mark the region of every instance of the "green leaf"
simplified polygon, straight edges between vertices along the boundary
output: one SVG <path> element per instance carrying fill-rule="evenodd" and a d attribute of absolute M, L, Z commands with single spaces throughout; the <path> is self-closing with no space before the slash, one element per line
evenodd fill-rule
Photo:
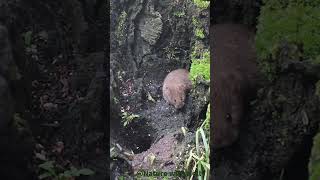
<path fill-rule="evenodd" d="M 65 171 L 61 174 L 60 173 L 59 177 L 66 177 L 67 178 L 74 177 L 73 173 L 69 170 Z"/>
<path fill-rule="evenodd" d="M 54 167 L 53 163 L 55 162 L 53 161 L 47 161 L 47 162 L 40 164 L 38 167 L 42 169 L 48 170 L 48 171 L 53 169 Z"/>
<path fill-rule="evenodd" d="M 209 152 L 209 146 L 207 142 L 208 142 L 203 129 L 201 127 L 199 130 L 201 134 L 204 146 L 206 150 L 206 152 Z"/>
<path fill-rule="evenodd" d="M 79 175 L 79 170 L 76 168 L 72 166 L 70 169 L 70 174 L 73 176 L 79 176 L 80 174 Z"/>
<path fill-rule="evenodd" d="M 206 168 L 208 171 L 210 168 L 210 164 L 203 161 L 201 161 L 202 166 Z"/>

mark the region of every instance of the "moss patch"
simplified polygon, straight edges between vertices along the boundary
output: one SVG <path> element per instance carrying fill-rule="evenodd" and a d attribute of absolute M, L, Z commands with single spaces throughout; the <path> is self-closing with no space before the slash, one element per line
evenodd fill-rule
<path fill-rule="evenodd" d="M 261 14 L 259 18 L 259 24 L 257 27 L 256 43 L 257 53 L 263 72 L 270 73 L 275 73 L 276 69 L 275 64 L 276 66 L 278 58 L 273 58 L 281 43 L 282 42 L 287 42 L 301 48 L 297 50 L 301 51 L 303 59 L 315 59 L 320 53 L 320 19 L 319 21 L 320 11 L 319 0 L 315 0 L 306 2 L 301 0 L 289 0 L 283 1 L 271 0 L 269 1 L 265 1 L 265 5 L 261 10 Z"/>
<path fill-rule="evenodd" d="M 197 79 L 198 78 L 202 78 L 207 81 L 210 81 L 210 54 L 209 50 L 203 50 L 202 54 L 197 54 L 196 49 L 192 55 L 192 62 L 190 72 L 190 78 L 193 82 L 194 84 Z"/>
<path fill-rule="evenodd" d="M 200 28 L 196 28 L 195 33 L 196 37 L 197 37 L 201 39 L 203 39 L 205 37 L 204 32 L 204 30 Z"/>
<path fill-rule="evenodd" d="M 194 41 L 195 39 L 192 49 L 193 49 L 191 55 L 191 62 L 192 60 L 190 71 L 190 79 L 192 80 L 193 84 L 195 84 L 197 79 L 202 79 L 208 82 L 210 81 L 210 53 L 209 48 L 205 47 L 204 42 L 203 42 L 205 38 L 208 38 L 208 34 L 204 32 L 204 26 L 207 26 L 207 24 L 202 24 L 199 20 L 199 18 L 201 10 L 206 8 L 210 5 L 210 1 L 198 0 L 193 0 L 194 4 L 199 8 L 196 8 L 196 15 L 193 15 L 192 19 L 192 23 L 194 27 L 194 37 L 195 35 Z"/>
<path fill-rule="evenodd" d="M 193 0 L 194 4 L 199 8 L 201 9 L 205 9 L 205 8 L 209 7 L 210 3 L 210 1 L 200 0 Z"/>

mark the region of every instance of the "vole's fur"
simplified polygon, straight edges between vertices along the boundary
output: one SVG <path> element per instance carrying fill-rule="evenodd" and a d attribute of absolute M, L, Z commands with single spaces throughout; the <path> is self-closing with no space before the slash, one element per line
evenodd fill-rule
<path fill-rule="evenodd" d="M 189 78 L 189 73 L 187 70 L 183 69 L 176 69 L 168 74 L 165 79 L 163 83 L 163 89 L 162 87 L 163 95 L 164 99 L 170 104 L 174 106 L 176 109 L 180 109 L 184 106 L 185 102 L 186 92 L 192 88 L 192 84 Z"/>
<path fill-rule="evenodd" d="M 212 143 L 213 147 L 218 148 L 224 147 L 230 145 L 236 141 L 238 137 L 240 123 L 243 118 L 248 96 L 250 96 L 251 90 L 254 91 L 256 84 L 257 70 L 255 50 L 253 41 L 254 39 L 254 33 L 250 32 L 245 26 L 234 24 L 217 24 L 210 27 L 211 62 L 211 74 L 212 78 L 211 85 L 212 100 L 213 124 L 213 134 Z"/>

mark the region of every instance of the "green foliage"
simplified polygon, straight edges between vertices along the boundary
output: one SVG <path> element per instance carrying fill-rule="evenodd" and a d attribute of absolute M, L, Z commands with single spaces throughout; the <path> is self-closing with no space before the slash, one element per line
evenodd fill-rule
<path fill-rule="evenodd" d="M 210 1 L 200 0 L 193 0 L 194 4 L 201 9 L 205 9 L 205 8 L 209 7 L 210 3 Z"/>
<path fill-rule="evenodd" d="M 199 39 L 203 39 L 205 37 L 203 29 L 199 28 L 196 28 L 195 33 L 196 37 L 201 38 Z"/>
<path fill-rule="evenodd" d="M 257 53 L 263 72 L 270 74 L 274 74 L 276 70 L 276 66 L 278 58 L 274 57 L 276 52 L 278 49 L 281 42 L 287 42 L 302 48 L 301 51 L 303 59 L 311 58 L 312 59 L 318 56 L 320 51 L 320 35 L 319 31 L 320 27 L 320 11 L 319 0 L 315 0 L 306 2 L 301 0 L 287 0 L 285 1 L 271 0 L 265 2 L 265 6 L 261 9 L 259 20 L 259 25 L 257 26 L 256 43 Z"/>
<path fill-rule="evenodd" d="M 198 77 L 202 77 L 204 80 L 209 81 L 210 81 L 210 54 L 209 50 L 204 50 L 198 53 L 196 51 L 196 47 L 194 51 L 192 54 L 192 62 L 190 72 L 190 78 L 194 83 Z"/>
<path fill-rule="evenodd" d="M 43 172 L 43 173 L 39 175 L 39 179 L 44 179 L 49 178 L 55 180 L 67 180 L 74 177 L 78 177 L 82 175 L 86 175 L 87 176 L 92 175 L 95 173 L 91 170 L 86 168 L 80 169 L 78 169 L 74 167 L 72 167 L 68 170 L 66 170 L 62 172 L 58 172 L 58 167 L 53 164 L 56 162 L 52 161 L 46 161 L 38 166 Z"/>
<path fill-rule="evenodd" d="M 309 164 L 309 180 L 319 180 L 320 178 L 320 134 L 318 131 L 318 134 L 314 137 L 312 150 L 310 159 Z"/>
<path fill-rule="evenodd" d="M 194 148 L 189 152 L 189 156 L 187 160 L 185 166 L 187 170 L 191 169 L 192 175 L 191 174 L 190 180 L 194 179 L 193 174 L 197 174 L 198 177 L 195 179 L 203 180 L 207 180 L 209 179 L 210 167 L 210 149 L 209 145 L 210 141 L 210 105 L 208 105 L 206 116 L 207 114 L 207 116 L 201 126 L 197 129 L 196 134 L 196 145 L 195 150 L 197 151 L 193 152 Z M 201 141 L 200 139 L 201 136 Z"/>
<path fill-rule="evenodd" d="M 209 136 L 210 134 L 210 119 L 211 121 L 210 114 L 210 103 L 207 108 L 206 117 L 205 121 L 204 122 L 203 127 L 206 133 L 207 131 Z"/>
<path fill-rule="evenodd" d="M 208 49 L 204 47 L 203 42 L 202 42 L 205 37 L 205 35 L 203 25 L 199 20 L 199 15 L 195 16 L 195 14 L 192 18 L 192 23 L 194 27 L 194 30 L 195 42 L 193 46 L 193 50 L 191 55 L 192 65 L 191 63 L 190 74 L 190 78 L 194 84 L 198 78 L 202 78 L 207 81 L 210 81 L 210 53 Z M 210 1 L 194 0 L 195 3 L 198 4 L 206 3 L 210 4 Z"/>
<path fill-rule="evenodd" d="M 135 119 L 140 117 L 140 116 L 135 114 L 131 114 L 127 112 L 123 111 L 122 114 L 122 118 L 123 126 L 126 126 L 130 123 Z"/>
<path fill-rule="evenodd" d="M 193 26 L 197 27 L 201 26 L 200 22 L 199 21 L 196 17 L 192 17 L 192 22 Z"/>

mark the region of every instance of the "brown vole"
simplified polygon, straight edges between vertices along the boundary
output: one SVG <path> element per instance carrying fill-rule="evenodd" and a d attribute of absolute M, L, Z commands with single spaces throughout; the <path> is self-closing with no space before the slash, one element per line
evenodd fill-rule
<path fill-rule="evenodd" d="M 163 96 L 166 101 L 177 109 L 180 109 L 184 106 L 185 102 L 186 92 L 192 88 L 192 83 L 189 78 L 189 73 L 187 70 L 183 69 L 176 69 L 168 74 L 164 80 L 163 85 L 162 92 L 163 90 Z"/>
<path fill-rule="evenodd" d="M 213 147 L 218 148 L 224 147 L 230 145 L 236 141 L 238 137 L 240 121 L 243 119 L 244 111 L 247 106 L 247 98 L 255 88 L 257 73 L 257 66 L 255 60 L 256 58 L 254 45 L 253 43 L 254 33 L 250 32 L 245 26 L 234 24 L 219 24 L 211 26 L 210 31 L 211 59 L 211 71 L 212 79 L 211 83 L 212 95 L 212 103 L 213 121 L 212 143 Z"/>

